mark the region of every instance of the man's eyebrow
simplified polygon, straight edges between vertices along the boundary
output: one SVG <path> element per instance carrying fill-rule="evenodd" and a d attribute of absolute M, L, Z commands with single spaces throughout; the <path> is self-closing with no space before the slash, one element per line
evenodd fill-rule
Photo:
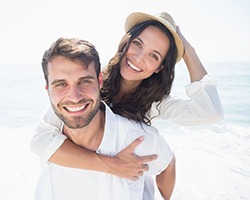
<path fill-rule="evenodd" d="M 94 77 L 90 75 L 88 76 L 80 77 L 79 80 L 83 80 L 87 79 L 85 80 L 90 79 L 88 80 L 92 79 L 90 80 L 95 80 L 95 77 Z M 52 83 L 51 81 L 51 85 L 54 85 L 58 83 L 64 82 L 67 80 L 63 79 L 58 79 L 54 80 Z"/>
<path fill-rule="evenodd" d="M 90 75 L 88 76 L 81 77 L 77 80 L 81 81 L 84 80 L 95 80 L 97 78 L 95 77 Z"/>
<path fill-rule="evenodd" d="M 54 85 L 58 83 L 63 82 L 66 80 L 64 79 L 58 79 L 54 80 L 52 83 L 51 81 L 51 85 Z"/>
<path fill-rule="evenodd" d="M 90 75 L 86 76 L 79 78 L 80 80 L 85 79 L 95 79 L 95 77 Z"/>

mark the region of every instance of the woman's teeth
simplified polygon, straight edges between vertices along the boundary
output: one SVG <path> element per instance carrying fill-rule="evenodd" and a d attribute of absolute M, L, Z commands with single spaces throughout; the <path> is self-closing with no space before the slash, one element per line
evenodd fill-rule
<path fill-rule="evenodd" d="M 134 70 L 138 72 L 141 72 L 142 70 L 134 65 L 128 61 L 128 66 Z"/>

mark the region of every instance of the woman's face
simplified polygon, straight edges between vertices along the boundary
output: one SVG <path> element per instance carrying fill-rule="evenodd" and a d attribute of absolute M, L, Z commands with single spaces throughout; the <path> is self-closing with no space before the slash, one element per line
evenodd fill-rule
<path fill-rule="evenodd" d="M 128 50 L 121 62 L 121 66 L 120 73 L 124 80 L 129 81 L 134 81 L 140 83 L 144 79 L 148 78 L 154 73 L 158 73 L 161 69 L 161 65 L 168 51 L 170 44 L 168 37 L 158 28 L 154 26 L 149 26 L 143 30 L 143 32 L 130 43 Z"/>

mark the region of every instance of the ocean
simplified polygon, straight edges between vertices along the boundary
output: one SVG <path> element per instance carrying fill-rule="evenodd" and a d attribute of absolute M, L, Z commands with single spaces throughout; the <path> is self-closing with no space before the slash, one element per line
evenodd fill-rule
<path fill-rule="evenodd" d="M 163 121 L 158 121 L 154 124 L 164 136 L 172 148 L 176 156 L 177 164 L 176 168 L 177 172 L 176 186 L 172 198 L 174 200 L 250 200 L 250 81 L 250 63 L 246 62 L 222 63 L 205 63 L 208 73 L 216 78 L 218 82 L 218 91 L 223 105 L 225 116 L 223 120 L 214 124 L 195 127 L 185 127 Z M 40 64 L 4 64 L 0 65 L 1 97 L 0 108 L 1 112 L 0 119 L 0 136 L 2 139 L 0 143 L 1 171 L 0 169 L 0 198 L 5 200 L 22 199 L 28 200 L 33 198 L 36 182 L 39 176 L 40 171 L 39 160 L 37 156 L 30 152 L 29 148 L 29 144 L 33 129 L 48 104 L 48 97 L 44 87 L 45 84 Z M 183 63 L 179 63 L 176 68 L 176 76 L 171 94 L 185 97 L 184 85 L 189 83 L 188 75 Z"/>

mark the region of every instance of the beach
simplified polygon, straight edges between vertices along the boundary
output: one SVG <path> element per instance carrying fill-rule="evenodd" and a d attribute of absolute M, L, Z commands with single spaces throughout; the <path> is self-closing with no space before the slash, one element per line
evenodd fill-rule
<path fill-rule="evenodd" d="M 218 91 L 221 98 L 225 114 L 225 116 L 223 120 L 214 124 L 195 127 L 185 127 L 170 123 L 170 122 L 158 121 L 154 123 L 174 151 L 177 160 L 176 167 L 177 175 L 176 186 L 172 198 L 174 200 L 250 200 L 250 119 L 249 115 L 250 111 L 250 63 L 213 63 L 207 65 L 208 71 L 218 80 Z M 30 200 L 34 198 L 35 187 L 40 174 L 40 167 L 39 158 L 29 150 L 29 144 L 35 127 L 45 108 L 48 104 L 48 98 L 44 88 L 44 82 L 39 64 L 29 64 L 25 65 L 0 65 L 0 76 L 2 85 L 1 94 L 0 137 L 1 135 L 0 148 L 1 167 L 0 174 L 0 199 L 7 200 L 21 199 Z M 188 78 L 183 66 L 181 64 L 177 70 L 175 83 L 173 90 L 174 95 L 184 95 L 184 85 L 188 83 Z"/>

